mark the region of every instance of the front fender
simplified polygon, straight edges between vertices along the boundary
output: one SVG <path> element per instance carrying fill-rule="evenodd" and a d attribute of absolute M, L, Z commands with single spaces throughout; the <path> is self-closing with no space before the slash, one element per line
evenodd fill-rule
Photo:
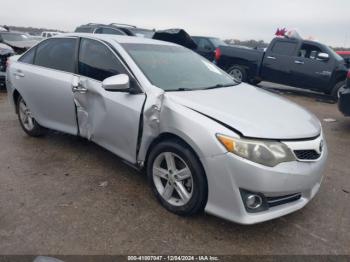
<path fill-rule="evenodd" d="M 168 98 L 165 93 L 161 108 L 159 112 L 159 124 L 157 128 L 153 128 L 154 132 L 152 139 L 149 139 L 149 131 L 147 134 L 148 138 L 143 136 L 143 146 L 141 146 L 138 159 L 140 161 L 145 161 L 148 150 L 153 141 L 162 134 L 166 133 L 176 135 L 186 142 L 196 153 L 199 158 L 210 157 L 226 153 L 226 150 L 216 138 L 217 133 L 225 134 L 234 137 L 240 137 L 231 130 L 223 126 L 211 119 L 193 110 L 182 105 L 180 105 Z M 151 130 L 148 126 L 143 129 Z M 146 118 L 143 123 L 147 123 Z M 146 145 L 144 141 L 148 141 Z"/>

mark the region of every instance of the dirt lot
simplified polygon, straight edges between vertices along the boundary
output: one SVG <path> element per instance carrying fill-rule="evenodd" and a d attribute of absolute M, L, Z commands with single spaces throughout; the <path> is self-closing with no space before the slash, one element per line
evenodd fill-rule
<path fill-rule="evenodd" d="M 320 101 L 319 96 L 294 93 L 283 95 L 310 110 L 322 121 L 330 152 L 323 185 L 319 193 L 312 202 L 299 212 L 265 223 L 251 226 L 243 226 L 232 223 L 205 214 L 190 218 L 182 218 L 167 212 L 157 203 L 148 186 L 145 178 L 112 154 L 92 143 L 76 137 L 55 133 L 39 139 L 27 137 L 20 127 L 15 114 L 10 107 L 5 92 L 0 95 L 0 254 L 177 254 L 350 254 L 350 118 L 343 117 L 338 111 L 336 105 Z M 337 122 L 323 122 L 324 118 L 335 118 Z"/>

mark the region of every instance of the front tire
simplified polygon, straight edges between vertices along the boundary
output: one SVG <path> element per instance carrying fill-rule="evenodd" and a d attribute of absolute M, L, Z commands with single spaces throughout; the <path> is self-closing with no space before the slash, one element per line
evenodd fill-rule
<path fill-rule="evenodd" d="M 332 90 L 331 93 L 332 98 L 337 101 L 338 100 L 340 95 L 340 91 L 344 89 L 345 87 L 345 81 L 341 81 L 337 83 Z"/>
<path fill-rule="evenodd" d="M 246 82 L 247 80 L 247 75 L 246 71 L 243 67 L 237 65 L 230 67 L 227 71 L 227 73 L 231 75 L 236 81 L 240 83 L 241 82 Z"/>
<path fill-rule="evenodd" d="M 174 139 L 174 140 L 163 141 L 158 144 L 151 150 L 147 163 L 147 174 L 149 183 L 156 197 L 163 207 L 169 211 L 178 215 L 187 216 L 196 214 L 203 211 L 207 200 L 208 189 L 207 182 L 203 168 L 195 153 L 186 145 L 182 141 Z"/>
<path fill-rule="evenodd" d="M 20 124 L 23 130 L 30 136 L 35 137 L 39 137 L 45 135 L 46 131 L 46 129 L 38 124 L 31 114 L 31 113 L 26 103 L 23 98 L 20 95 L 17 102 L 17 107 L 18 117 Z"/>

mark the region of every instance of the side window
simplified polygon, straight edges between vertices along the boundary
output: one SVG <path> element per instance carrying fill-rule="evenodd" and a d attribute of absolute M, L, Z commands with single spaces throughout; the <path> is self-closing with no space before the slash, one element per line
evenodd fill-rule
<path fill-rule="evenodd" d="M 90 27 L 80 27 L 76 28 L 75 32 L 85 33 L 89 33 L 92 32 L 92 28 Z"/>
<path fill-rule="evenodd" d="M 82 39 L 80 44 L 79 63 L 78 69 L 80 75 L 88 77 L 96 80 L 101 81 L 111 76 L 117 75 L 123 73 L 127 73 L 125 69 L 121 63 L 115 55 L 103 44 L 95 40 L 86 39 Z"/>
<path fill-rule="evenodd" d="M 77 40 L 73 38 L 65 38 L 67 39 L 60 38 L 54 39 L 46 40 L 37 47 L 37 50 L 34 64 L 45 67 L 63 71 L 68 72 L 74 72 L 75 62 L 75 56 L 76 44 Z"/>
<path fill-rule="evenodd" d="M 277 41 L 272 48 L 271 52 L 275 54 L 290 56 L 294 55 L 295 50 L 297 46 L 297 44 L 292 42 Z"/>
<path fill-rule="evenodd" d="M 22 62 L 23 63 L 32 64 L 34 63 L 34 59 L 36 47 L 35 47 L 33 48 L 32 48 L 23 55 L 20 57 L 18 61 Z"/>
<path fill-rule="evenodd" d="M 212 49 L 212 45 L 211 44 L 208 40 L 204 38 L 200 38 L 197 43 L 199 49 L 204 50 L 210 50 Z"/>
<path fill-rule="evenodd" d="M 126 35 L 121 31 L 116 29 L 108 28 L 102 28 L 102 33 L 105 34 L 120 35 Z"/>
<path fill-rule="evenodd" d="M 299 51 L 298 56 L 301 57 L 315 60 L 316 58 L 317 60 L 317 55 L 321 52 L 323 51 L 318 47 L 314 45 L 310 44 L 303 44 L 300 50 Z"/>

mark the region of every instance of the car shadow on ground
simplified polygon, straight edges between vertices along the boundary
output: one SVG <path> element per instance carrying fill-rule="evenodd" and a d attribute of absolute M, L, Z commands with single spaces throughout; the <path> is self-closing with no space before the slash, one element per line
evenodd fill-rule
<path fill-rule="evenodd" d="M 303 97 L 305 97 L 313 99 L 318 102 L 328 103 L 329 104 L 336 104 L 337 102 L 336 100 L 329 95 L 322 93 L 315 92 L 307 90 L 292 87 L 286 86 L 282 86 L 268 83 L 258 84 L 257 86 L 273 93 Z"/>

